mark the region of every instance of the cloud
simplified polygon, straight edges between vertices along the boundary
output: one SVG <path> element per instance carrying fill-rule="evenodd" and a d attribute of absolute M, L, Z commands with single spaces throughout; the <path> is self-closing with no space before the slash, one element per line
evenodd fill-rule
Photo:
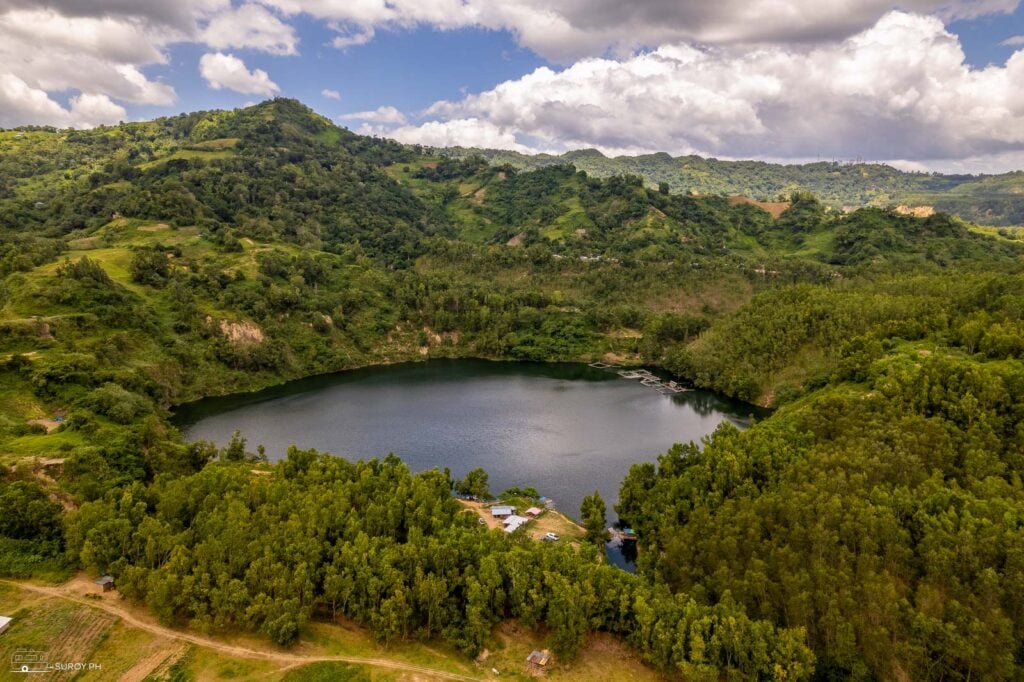
<path fill-rule="evenodd" d="M 165 58 L 146 32 L 135 22 L 116 18 L 66 17 L 51 10 L 14 10 L 0 15 L 0 72 L 14 76 L 32 88 L 49 92 L 73 89 L 89 93 L 102 93 L 112 97 L 139 104 L 168 105 L 176 101 L 175 91 L 169 85 L 150 80 L 140 70 L 140 66 L 164 63 Z"/>
<path fill-rule="evenodd" d="M 245 5 L 233 10 L 230 0 L 0 0 L 0 75 L 6 87 L 0 121 L 83 126 L 114 122 L 126 118 L 123 103 L 169 107 L 178 101 L 173 86 L 146 75 L 147 67 L 167 64 L 167 48 L 176 43 L 208 40 L 217 47 L 236 46 L 263 50 L 277 54 L 294 54 L 296 41 L 293 30 L 259 5 Z M 53 94 L 69 92 L 67 108 L 54 99 Z"/>
<path fill-rule="evenodd" d="M 440 147 L 463 146 L 470 147 L 507 149 L 526 153 L 534 150 L 517 142 L 513 131 L 484 120 L 470 118 L 446 122 L 429 122 L 419 126 L 405 126 L 386 131 L 378 128 L 363 127 L 357 131 L 363 134 L 374 134 L 383 135 L 404 143 Z"/>
<path fill-rule="evenodd" d="M 353 30 L 346 28 L 335 23 L 330 26 L 339 34 L 331 42 L 333 47 L 343 50 L 349 47 L 363 45 L 369 43 L 375 36 L 375 32 L 373 28 L 369 27 L 365 27 Z"/>
<path fill-rule="evenodd" d="M 152 28 L 157 27 L 187 35 L 196 33 L 196 20 L 231 8 L 231 0 L 0 0 L 0 12 L 19 9 L 47 9 L 71 18 L 100 18 L 131 19 Z"/>
<path fill-rule="evenodd" d="M 1018 47 L 1024 46 L 1024 35 L 1017 35 L 1006 39 L 999 43 L 1001 46 Z"/>
<path fill-rule="evenodd" d="M 269 77 L 265 70 L 259 69 L 249 71 L 242 60 L 232 55 L 218 52 L 205 54 L 200 60 L 200 73 L 211 88 L 217 90 L 226 88 L 240 93 L 269 96 L 279 92 L 280 88 Z"/>
<path fill-rule="evenodd" d="M 98 94 L 84 94 L 71 98 L 69 116 L 71 120 L 70 125 L 74 127 L 89 127 L 123 121 L 126 119 L 126 110 L 121 106 L 115 103 L 106 95 Z"/>
<path fill-rule="evenodd" d="M 357 120 L 370 123 L 385 124 L 406 124 L 406 117 L 399 110 L 392 106 L 382 106 L 375 110 L 351 113 L 338 116 L 342 120 Z"/>
<path fill-rule="evenodd" d="M 796 50 L 775 45 L 755 49 L 715 48 L 676 44 L 622 59 L 585 59 L 560 72 L 545 68 L 458 101 L 438 101 L 425 112 L 426 124 L 397 128 L 390 135 L 405 142 L 522 148 L 521 140 L 534 140 L 531 146 L 564 149 L 594 147 L 609 152 L 667 151 L 676 154 L 697 153 L 736 158 L 781 158 L 954 159 L 1024 150 L 1024 49 L 1003 65 L 974 70 L 966 64 L 961 46 L 937 18 L 892 11 L 867 30 L 840 42 Z"/>
<path fill-rule="evenodd" d="M 105 95 L 85 94 L 71 98 L 67 110 L 49 97 L 45 91 L 32 87 L 23 80 L 12 74 L 0 74 L 0 127 L 12 127 L 29 124 L 84 128 L 121 121 L 126 118 L 126 110 L 113 102 Z"/>
<path fill-rule="evenodd" d="M 999 174 L 1024 169 L 1024 151 L 1012 151 L 1000 153 L 966 157 L 961 159 L 932 159 L 920 161 L 909 161 L 901 159 L 885 160 L 887 164 L 902 170 L 914 172 L 937 172 L 951 174 Z"/>
<path fill-rule="evenodd" d="M 323 89 L 321 92 L 321 96 L 328 99 L 341 100 L 341 95 L 337 90 L 329 89 Z"/>
<path fill-rule="evenodd" d="M 283 22 L 261 6 L 253 4 L 245 4 L 231 11 L 218 15 L 211 20 L 201 35 L 201 39 L 209 46 L 217 49 L 234 48 L 249 48 L 277 55 L 296 55 L 298 39 L 293 27 Z"/>
<path fill-rule="evenodd" d="M 305 13 L 330 22 L 339 33 L 335 47 L 346 47 L 370 41 L 376 29 L 404 29 L 425 25 L 444 30 L 471 27 L 511 31 L 520 44 L 550 59 L 567 63 L 584 56 L 600 56 L 611 50 L 622 57 L 640 48 L 684 41 L 720 45 L 757 43 L 816 42 L 843 39 L 866 29 L 894 7 L 891 0 L 866 0 L 830 2 L 819 0 L 648 0 L 640 2 L 613 0 L 373 0 L 261 0 L 287 14 Z M 900 5 L 903 10 L 937 15 L 948 21 L 1013 11 L 1021 0 L 904 0 Z"/>

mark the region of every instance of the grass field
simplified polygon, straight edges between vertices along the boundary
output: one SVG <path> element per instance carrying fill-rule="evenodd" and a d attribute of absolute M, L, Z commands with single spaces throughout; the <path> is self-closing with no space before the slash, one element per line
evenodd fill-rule
<path fill-rule="evenodd" d="M 18 649 L 31 649 L 46 654 L 50 663 L 91 663 L 98 667 L 90 670 L 53 672 L 46 680 L 123 681 L 166 680 L 366 680 L 431 680 L 450 675 L 452 679 L 527 679 L 523 663 L 531 650 L 545 647 L 545 634 L 509 621 L 496 628 L 486 650 L 476 662 L 443 644 L 411 642 L 385 647 L 375 642 L 362 627 L 348 621 L 309 624 L 299 645 L 285 650 L 255 636 L 208 636 L 161 627 L 145 609 L 131 605 L 114 593 L 101 593 L 88 577 L 79 575 L 63 585 L 29 587 L 25 584 L 0 582 L 0 613 L 15 617 L 10 629 L 0 637 L 0 680 L 8 679 L 7 664 Z M 661 677 L 639 661 L 621 641 L 602 633 L 592 636 L 578 658 L 570 662 L 556 661 L 546 678 L 556 680 L 655 680 Z M 338 657 L 358 657 L 360 664 L 329 659 Z"/>

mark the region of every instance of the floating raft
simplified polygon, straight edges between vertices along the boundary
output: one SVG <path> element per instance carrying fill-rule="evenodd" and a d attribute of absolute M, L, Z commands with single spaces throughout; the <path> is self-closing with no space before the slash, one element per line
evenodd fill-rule
<path fill-rule="evenodd" d="M 631 528 L 621 529 L 621 530 L 614 527 L 608 527 L 608 534 L 612 540 L 623 541 L 636 541 L 638 538 Z"/>
<path fill-rule="evenodd" d="M 692 390 L 684 387 L 674 381 L 663 381 L 651 372 L 645 369 L 631 370 L 615 370 L 613 366 L 608 366 L 604 368 L 616 372 L 621 378 L 629 380 L 639 380 L 641 384 L 649 388 L 653 388 L 663 395 L 671 395 Z M 595 363 L 590 366 L 596 366 L 603 363 Z"/>

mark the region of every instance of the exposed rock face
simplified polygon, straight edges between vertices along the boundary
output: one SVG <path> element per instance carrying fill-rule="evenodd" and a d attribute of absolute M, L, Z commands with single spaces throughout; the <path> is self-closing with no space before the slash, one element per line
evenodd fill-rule
<path fill-rule="evenodd" d="M 246 321 L 238 322 L 230 322 L 223 319 L 219 321 L 219 327 L 222 333 L 233 343 L 239 345 L 257 345 L 263 342 L 264 336 L 262 331 L 259 326 L 251 322 Z"/>

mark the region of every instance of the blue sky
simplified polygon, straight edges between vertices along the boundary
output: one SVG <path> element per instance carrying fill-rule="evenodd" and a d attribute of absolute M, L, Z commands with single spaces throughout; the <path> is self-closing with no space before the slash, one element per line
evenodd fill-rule
<path fill-rule="evenodd" d="M 1020 6 L 1013 14 L 981 17 L 966 21 L 951 22 L 947 28 L 959 37 L 969 64 L 979 68 L 992 64 L 1002 65 L 1021 46 L 1015 47 L 1000 44 L 1011 37 L 1024 35 L 1024 6 Z"/>
<path fill-rule="evenodd" d="M 446 31 L 425 27 L 381 32 L 368 44 L 339 49 L 331 47 L 332 32 L 319 22 L 306 18 L 294 22 L 300 37 L 300 54 L 296 56 L 273 56 L 250 50 L 235 50 L 248 67 L 265 69 L 281 88 L 281 95 L 296 98 L 330 117 L 391 105 L 403 111 L 419 111 L 440 99 L 459 99 L 464 93 L 481 91 L 550 63 L 530 50 L 518 46 L 509 32 L 474 28 Z M 170 111 L 237 107 L 262 98 L 226 90 L 212 90 L 195 67 L 206 48 L 196 44 L 182 44 L 171 47 L 169 65 L 152 68 L 152 74 L 173 82 L 181 100 L 180 107 L 128 107 L 129 116 L 147 118 L 166 114 Z M 325 89 L 336 90 L 341 96 L 340 100 L 325 98 L 320 93 Z"/>
<path fill-rule="evenodd" d="M 33 123 L 80 127 L 202 109 L 238 107 L 276 95 L 297 98 L 352 130 L 422 144 L 458 144 L 553 152 L 592 146 L 612 155 L 651 152 L 792 161 L 834 157 L 878 160 L 909 168 L 984 172 L 1024 168 L 1024 64 L 1024 9 L 1017 0 L 862 0 L 854 7 L 815 0 L 654 0 L 625 4 L 615 0 L 274 0 L 141 0 L 133 6 L 116 0 L 0 3 L 0 127 Z"/>

